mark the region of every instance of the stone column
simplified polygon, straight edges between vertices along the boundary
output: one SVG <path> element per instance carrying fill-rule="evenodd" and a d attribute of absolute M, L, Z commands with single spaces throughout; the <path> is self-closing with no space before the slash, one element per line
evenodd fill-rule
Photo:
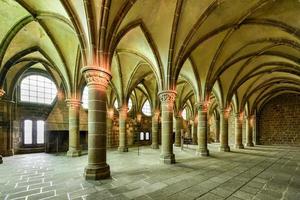
<path fill-rule="evenodd" d="M 235 148 L 238 149 L 242 149 L 244 148 L 242 140 L 242 128 L 243 118 L 242 114 L 238 113 L 236 113 L 235 116 Z"/>
<path fill-rule="evenodd" d="M 5 95 L 5 91 L 2 89 L 0 89 L 0 98 L 1 98 Z M 3 163 L 2 156 L 1 154 L 0 156 L 0 164 L 2 164 Z"/>
<path fill-rule="evenodd" d="M 253 125 L 251 116 L 248 116 L 246 119 L 246 146 L 248 147 L 252 147 L 254 146 L 253 141 Z"/>
<path fill-rule="evenodd" d="M 172 135 L 173 129 L 173 111 L 174 103 L 176 95 L 176 91 L 170 90 L 166 90 L 158 93 L 161 102 L 162 112 L 161 116 L 161 120 L 162 128 L 161 126 L 162 131 L 161 136 L 161 153 L 160 158 L 161 162 L 165 163 L 166 164 L 171 164 L 175 163 L 175 156 L 173 153 Z"/>
<path fill-rule="evenodd" d="M 69 108 L 69 149 L 67 153 L 67 156 L 72 157 L 76 157 L 81 155 L 80 138 L 80 121 L 79 117 L 80 113 L 80 107 L 81 103 L 79 100 L 75 99 L 67 99 L 66 101 Z"/>
<path fill-rule="evenodd" d="M 195 117 L 192 127 L 192 137 L 193 135 L 192 139 L 192 143 L 195 145 L 199 144 L 197 142 L 198 139 L 197 138 L 197 123 L 198 125 L 197 119 L 198 121 L 197 117 Z"/>
<path fill-rule="evenodd" d="M 181 137 L 182 121 L 182 117 L 179 115 L 175 117 L 176 122 L 175 133 L 175 144 L 174 144 L 176 147 L 180 147 L 181 145 Z"/>
<path fill-rule="evenodd" d="M 209 151 L 207 147 L 207 109 L 207 105 L 206 105 L 203 103 L 198 103 L 200 104 L 196 104 L 198 111 L 198 127 L 197 132 L 198 142 L 198 146 L 196 152 L 197 155 L 203 156 L 207 156 L 209 155 Z"/>
<path fill-rule="evenodd" d="M 187 138 L 191 138 L 192 132 L 191 134 L 192 128 L 192 124 L 190 124 L 190 120 L 187 124 Z"/>
<path fill-rule="evenodd" d="M 106 123 L 107 129 L 107 147 L 111 147 L 112 145 L 112 134 L 113 118 L 114 113 L 113 109 L 109 109 L 107 113 L 107 121 L 106 119 L 107 125 Z"/>
<path fill-rule="evenodd" d="M 215 138 L 216 136 L 215 141 L 217 143 L 221 142 L 220 141 L 220 120 L 216 118 L 215 121 Z"/>
<path fill-rule="evenodd" d="M 228 122 L 229 112 L 230 111 L 221 109 L 220 112 L 220 151 L 227 152 L 231 151 L 230 150 L 230 148 L 228 144 Z"/>
<path fill-rule="evenodd" d="M 158 112 L 154 112 L 152 118 L 152 143 L 151 147 L 154 149 L 159 149 L 158 140 L 158 128 L 159 112 L 157 111 Z"/>
<path fill-rule="evenodd" d="M 110 168 L 106 161 L 106 97 L 106 92 L 111 76 L 109 72 L 104 69 L 96 67 L 84 67 L 81 71 L 84 75 L 85 79 L 87 83 L 88 91 L 88 164 L 85 169 L 84 176 L 87 179 L 97 180 L 106 178 L 110 177 Z"/>
<path fill-rule="evenodd" d="M 128 109 L 127 106 L 123 105 L 120 109 L 119 107 L 119 144 L 118 151 L 121 152 L 128 152 L 127 142 L 126 129 L 126 122 Z"/>

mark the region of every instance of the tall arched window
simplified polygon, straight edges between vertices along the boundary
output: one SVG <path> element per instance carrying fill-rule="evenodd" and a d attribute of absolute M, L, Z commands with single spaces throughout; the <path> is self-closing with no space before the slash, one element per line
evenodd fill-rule
<path fill-rule="evenodd" d="M 187 113 L 185 108 L 182 112 L 182 116 L 185 121 L 187 118 Z"/>
<path fill-rule="evenodd" d="M 51 104 L 55 98 L 57 94 L 57 90 L 56 86 L 53 81 L 48 78 L 44 76 L 38 75 L 29 75 L 22 79 L 20 86 L 20 100 L 26 102 L 38 103 L 47 104 Z"/>
<path fill-rule="evenodd" d="M 86 85 L 83 91 L 82 98 L 82 105 L 84 109 L 88 109 L 88 89 Z"/>
<path fill-rule="evenodd" d="M 151 108 L 150 104 L 148 100 L 147 99 L 143 105 L 142 110 L 143 114 L 145 114 L 147 116 L 151 116 Z"/>

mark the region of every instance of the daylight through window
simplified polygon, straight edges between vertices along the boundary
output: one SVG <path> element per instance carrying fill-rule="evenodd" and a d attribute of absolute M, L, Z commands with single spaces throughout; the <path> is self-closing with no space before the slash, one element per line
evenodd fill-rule
<path fill-rule="evenodd" d="M 37 75 L 31 75 L 26 77 L 21 81 L 21 85 L 20 92 L 21 92 L 20 96 L 20 100 L 26 102 L 38 103 L 47 104 L 51 104 L 55 98 L 57 94 L 57 89 L 53 81 L 50 80 L 50 79 L 43 76 Z"/>

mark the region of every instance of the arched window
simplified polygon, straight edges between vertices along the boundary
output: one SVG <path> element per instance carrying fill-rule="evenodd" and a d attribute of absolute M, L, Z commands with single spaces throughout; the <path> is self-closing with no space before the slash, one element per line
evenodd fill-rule
<path fill-rule="evenodd" d="M 82 105 L 84 109 L 88 109 L 88 89 L 86 85 L 85 87 L 82 94 Z"/>
<path fill-rule="evenodd" d="M 144 114 L 147 116 L 151 116 L 151 108 L 150 104 L 148 100 L 146 100 L 142 108 L 143 115 Z"/>
<path fill-rule="evenodd" d="M 146 140 L 145 139 L 145 137 L 144 132 L 140 132 L 140 141 Z"/>
<path fill-rule="evenodd" d="M 29 75 L 24 78 L 21 82 L 20 89 L 20 100 L 26 102 L 38 103 L 47 104 L 51 104 L 55 98 L 57 94 L 57 89 L 53 81 L 48 78 L 44 76 L 38 75 Z"/>
<path fill-rule="evenodd" d="M 187 113 L 185 108 L 182 112 L 182 116 L 185 121 L 187 118 Z"/>
<path fill-rule="evenodd" d="M 128 104 L 128 112 L 131 110 L 132 106 L 132 102 L 130 98 L 129 97 Z M 119 110 L 117 109 L 119 109 L 118 102 L 119 101 L 115 100 L 114 105 L 115 109 Z"/>
<path fill-rule="evenodd" d="M 145 134 L 145 140 L 150 140 L 150 134 L 151 133 L 147 132 Z"/>
<path fill-rule="evenodd" d="M 33 130 L 32 124 L 32 120 L 25 120 L 24 123 L 24 144 L 31 144 L 33 143 L 32 136 L 32 128 Z"/>

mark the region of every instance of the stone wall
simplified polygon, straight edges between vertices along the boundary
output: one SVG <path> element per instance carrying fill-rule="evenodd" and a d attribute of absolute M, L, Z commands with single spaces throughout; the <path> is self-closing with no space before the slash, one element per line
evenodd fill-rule
<path fill-rule="evenodd" d="M 134 115 L 130 112 L 127 119 L 126 131 L 127 141 L 128 146 L 143 145 L 150 145 L 152 140 L 148 141 L 139 141 L 139 133 L 142 132 L 147 132 L 152 133 L 151 129 L 152 121 L 151 122 L 151 117 L 143 116 L 140 123 L 138 123 L 136 118 L 133 118 Z M 110 137 L 110 145 L 109 143 L 107 147 L 114 148 L 118 147 L 119 143 L 119 118 L 118 113 L 116 110 L 113 118 L 113 122 L 112 133 Z"/>
<path fill-rule="evenodd" d="M 282 95 L 274 98 L 264 106 L 260 113 L 259 118 L 259 124 L 258 128 L 259 140 L 260 144 L 271 145 L 300 145 L 300 95 L 292 94 L 287 95 Z"/>

